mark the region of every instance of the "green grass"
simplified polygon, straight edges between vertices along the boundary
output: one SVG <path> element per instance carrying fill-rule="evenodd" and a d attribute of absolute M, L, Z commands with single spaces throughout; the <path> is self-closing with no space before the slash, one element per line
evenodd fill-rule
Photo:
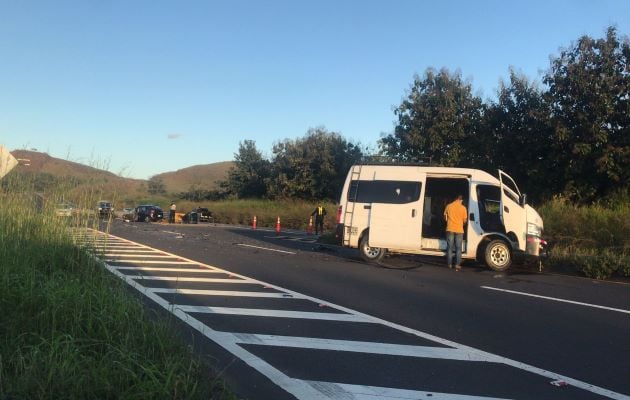
<path fill-rule="evenodd" d="M 172 320 L 145 307 L 124 282 L 112 275 L 83 249 L 74 244 L 70 235 L 72 229 L 89 227 L 88 219 L 76 217 L 64 218 L 55 217 L 52 209 L 54 201 L 43 204 L 41 211 L 37 210 L 37 198 L 30 194 L 28 183 L 15 181 L 3 183 L 0 196 L 0 299 L 0 399 L 57 399 L 61 398 L 138 399 L 224 399 L 233 398 L 221 382 L 210 374 L 210 366 L 193 353 L 192 347 L 178 334 Z M 89 206 L 99 193 L 86 195 L 84 208 Z"/>
<path fill-rule="evenodd" d="M 601 279 L 617 276 L 630 277 L 630 196 L 626 193 L 618 196 L 605 203 L 594 204 L 589 206 L 576 206 L 569 203 L 564 199 L 557 198 L 543 205 L 540 210 L 545 226 L 545 234 L 551 245 L 550 257 L 545 263 L 546 267 L 555 270 L 569 272 L 576 272 L 592 278 Z"/>

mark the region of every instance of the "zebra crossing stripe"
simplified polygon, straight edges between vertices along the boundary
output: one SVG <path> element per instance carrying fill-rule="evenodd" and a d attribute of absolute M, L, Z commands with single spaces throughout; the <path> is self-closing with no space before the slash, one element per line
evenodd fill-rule
<path fill-rule="evenodd" d="M 267 317 L 289 318 L 302 319 L 311 319 L 346 322 L 359 322 L 368 323 L 372 322 L 353 314 L 331 313 L 307 312 L 281 310 L 259 309 L 235 308 L 222 307 L 202 306 L 174 305 L 172 306 L 186 313 L 197 313 L 220 314 L 250 316 Z"/>

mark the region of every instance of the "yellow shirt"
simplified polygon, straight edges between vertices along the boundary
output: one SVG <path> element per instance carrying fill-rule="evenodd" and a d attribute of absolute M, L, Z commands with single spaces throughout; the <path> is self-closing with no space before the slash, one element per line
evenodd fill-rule
<path fill-rule="evenodd" d="M 466 208 L 462 205 L 460 200 L 456 200 L 448 204 L 444 212 L 444 216 L 447 222 L 446 231 L 450 232 L 459 233 L 464 233 L 464 225 L 467 220 L 467 212 Z"/>

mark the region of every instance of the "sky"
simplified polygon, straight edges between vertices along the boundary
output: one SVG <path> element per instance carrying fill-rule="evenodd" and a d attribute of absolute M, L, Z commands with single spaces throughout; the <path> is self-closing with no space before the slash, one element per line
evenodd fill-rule
<path fill-rule="evenodd" d="M 630 0 L 438 1 L 406 0 L 282 0 L 252 1 L 79 0 L 0 0 L 0 143 L 10 150 L 33 149 L 61 158 L 108 170 L 124 177 L 146 179 L 154 175 L 195 165 L 232 160 L 242 141 L 251 139 L 266 157 L 271 157 L 273 143 L 303 137 L 309 128 L 324 127 L 367 149 L 375 149 L 379 138 L 393 132 L 396 120 L 393 110 L 407 94 L 416 74 L 422 77 L 427 68 L 446 68 L 471 82 L 474 93 L 489 101 L 495 99 L 500 80 L 509 80 L 509 67 L 540 83 L 553 58 L 583 35 L 602 38 L 608 26 L 616 26 L 621 35 L 630 35 Z"/>

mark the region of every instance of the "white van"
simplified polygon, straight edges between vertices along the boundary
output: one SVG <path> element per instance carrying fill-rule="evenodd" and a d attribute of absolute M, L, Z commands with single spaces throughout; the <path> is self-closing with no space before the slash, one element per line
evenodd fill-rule
<path fill-rule="evenodd" d="M 526 195 L 521 194 L 513 179 L 502 171 L 498 170 L 498 178 L 478 169 L 399 165 L 353 165 L 348 173 L 340 199 L 337 215 L 337 237 L 343 246 L 359 249 L 362 258 L 368 261 L 379 261 L 388 252 L 444 256 L 446 249 L 444 210 L 446 205 L 459 195 L 463 196 L 469 219 L 464 232 L 462 258 L 482 261 L 494 270 L 501 271 L 506 270 L 517 256 L 539 257 L 543 224 L 542 218 L 533 208 L 526 204 Z"/>

